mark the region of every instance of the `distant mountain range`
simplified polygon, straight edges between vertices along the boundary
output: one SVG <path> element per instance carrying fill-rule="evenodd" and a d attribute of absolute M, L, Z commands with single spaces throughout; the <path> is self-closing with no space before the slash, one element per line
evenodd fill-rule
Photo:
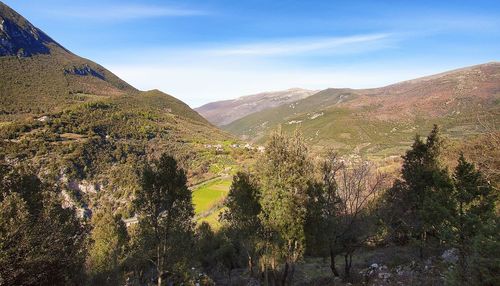
<path fill-rule="evenodd" d="M 194 109 L 197 111 L 210 122 L 218 126 L 226 125 L 247 115 L 258 112 L 262 110 L 279 106 L 305 98 L 317 92 L 316 91 L 298 88 L 293 88 L 281 91 L 267 92 L 251 95 L 243 96 L 236 99 L 213 102 Z"/>
<path fill-rule="evenodd" d="M 251 113 L 222 127 L 224 129 L 244 139 L 256 142 L 263 142 L 271 130 L 275 130 L 280 125 L 284 131 L 300 130 L 314 148 L 331 147 L 346 153 L 352 152 L 383 156 L 399 154 L 410 144 L 415 133 L 426 134 L 434 123 L 440 124 L 447 135 L 453 138 L 463 138 L 484 132 L 479 120 L 490 120 L 494 126 L 499 126 L 500 114 L 500 63 L 492 62 L 407 81 L 379 88 L 365 89 L 326 89 L 302 99 L 277 106 L 261 106 L 260 111 Z M 245 104 L 252 105 L 251 100 Z"/>

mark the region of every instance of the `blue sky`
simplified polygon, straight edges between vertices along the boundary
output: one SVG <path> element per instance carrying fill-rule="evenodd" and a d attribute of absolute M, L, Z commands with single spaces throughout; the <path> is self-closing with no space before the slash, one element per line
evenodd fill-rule
<path fill-rule="evenodd" d="M 312 89 L 321 89 L 329 87 L 351 87 L 356 88 L 375 87 L 464 66 L 500 60 L 500 1 L 395 1 L 263 1 L 255 0 L 151 1 L 43 0 L 3 0 L 6 4 L 15 9 L 71 51 L 101 64 L 135 86 L 143 90 L 157 88 L 184 101 L 193 107 L 212 101 L 265 91 L 300 87 Z"/>

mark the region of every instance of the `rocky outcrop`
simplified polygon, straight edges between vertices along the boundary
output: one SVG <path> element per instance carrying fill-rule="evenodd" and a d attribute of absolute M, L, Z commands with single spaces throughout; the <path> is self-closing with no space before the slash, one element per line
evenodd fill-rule
<path fill-rule="evenodd" d="M 87 206 L 80 207 L 66 190 L 62 190 L 61 192 L 62 206 L 64 208 L 74 208 L 76 213 L 79 218 L 89 218 L 91 215 L 91 210 L 86 207 Z"/>
<path fill-rule="evenodd" d="M 105 80 L 105 76 L 97 71 L 93 69 L 89 66 L 88 65 L 84 65 L 80 67 L 78 67 L 74 66 L 74 67 L 67 69 L 64 70 L 65 74 L 69 74 L 81 76 L 92 76 L 100 79 Z"/>
<path fill-rule="evenodd" d="M 87 194 L 92 193 L 94 194 L 101 190 L 101 185 L 92 183 L 85 180 L 79 181 L 72 180 L 67 183 L 69 189 Z"/>
<path fill-rule="evenodd" d="M 458 250 L 454 248 L 450 248 L 452 249 L 445 250 L 441 256 L 441 259 L 447 263 L 452 264 L 456 264 L 458 261 Z"/>

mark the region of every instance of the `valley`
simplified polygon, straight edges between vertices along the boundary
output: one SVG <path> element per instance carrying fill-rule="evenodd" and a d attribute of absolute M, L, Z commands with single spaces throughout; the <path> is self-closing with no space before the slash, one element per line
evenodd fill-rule
<path fill-rule="evenodd" d="M 73 53 L 4 3 L 0 1 L 0 285 L 125 285 L 129 286 L 174 285 L 288 286 L 341 285 L 497 285 L 500 271 L 498 267 L 500 196 L 500 62 L 492 61 L 373 88 L 336 88 L 338 81 L 358 82 L 378 76 L 378 72 L 349 81 L 349 70 L 326 68 L 328 62 L 381 50 L 399 55 L 393 33 L 333 38 L 275 39 L 267 43 L 240 43 L 252 31 L 262 29 L 260 19 L 268 9 L 247 9 L 243 14 L 261 11 L 243 30 L 226 31 L 236 18 L 183 6 L 98 4 L 103 14 L 82 12 L 37 9 L 34 19 L 43 23 L 48 14 L 72 20 L 68 27 L 58 26 L 55 31 L 80 27 L 82 35 L 63 39 L 77 43 L 87 36 L 100 38 L 103 42 L 77 47 L 82 51 L 102 53 L 105 60 L 120 59 L 111 69 Z M 227 95 L 210 94 L 214 89 L 211 80 L 223 82 L 224 90 L 255 90 L 254 86 L 283 87 L 291 78 L 312 88 L 273 89 L 232 99 Z M 212 42 L 195 43 L 214 32 L 204 26 L 213 20 L 225 24 L 214 31 L 236 42 L 219 46 Z M 127 48 L 109 52 L 104 30 L 115 28 L 116 41 Z M 324 2 L 313 5 L 318 23 L 308 18 L 308 24 L 320 23 L 325 34 L 332 17 L 319 19 Z M 272 29 L 287 26 L 277 14 L 261 39 L 272 38 Z M 163 73 L 164 78 L 153 88 L 149 83 Z M 192 18 L 202 18 L 202 26 L 191 25 Z M 146 83 L 129 76 L 140 72 Z M 292 65 L 280 61 L 286 58 L 297 58 Z M 28 11 L 38 6 L 18 4 Z M 297 26 L 290 34 L 299 33 L 305 27 Z M 168 47 L 155 45 L 168 38 Z M 186 103 L 203 102 L 195 109 Z M 181 94 L 163 92 L 171 89 L 185 92 Z M 179 81 L 177 73 L 190 76 Z M 94 35 L 85 34 L 87 24 Z M 207 69 L 213 76 L 201 77 Z M 265 84 L 255 80 L 267 76 Z M 179 35 L 174 30 L 193 34 Z"/>

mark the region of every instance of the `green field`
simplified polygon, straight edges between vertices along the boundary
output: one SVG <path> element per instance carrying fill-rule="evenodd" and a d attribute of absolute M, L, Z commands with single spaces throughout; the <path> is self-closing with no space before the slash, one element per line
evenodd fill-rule
<path fill-rule="evenodd" d="M 212 181 L 206 183 L 201 185 L 193 190 L 193 203 L 195 207 L 195 212 L 197 215 L 205 213 L 209 211 L 215 207 L 223 201 L 229 191 L 229 188 L 231 184 L 230 178 L 226 179 L 219 179 Z"/>
<path fill-rule="evenodd" d="M 221 213 L 223 213 L 225 209 L 227 208 L 223 207 L 216 210 L 215 210 L 207 216 L 205 217 L 203 217 L 197 220 L 197 223 L 200 224 L 203 222 L 207 222 L 211 227 L 213 230 L 217 230 L 220 229 L 221 225 L 221 222 L 219 222 L 219 217 Z"/>

